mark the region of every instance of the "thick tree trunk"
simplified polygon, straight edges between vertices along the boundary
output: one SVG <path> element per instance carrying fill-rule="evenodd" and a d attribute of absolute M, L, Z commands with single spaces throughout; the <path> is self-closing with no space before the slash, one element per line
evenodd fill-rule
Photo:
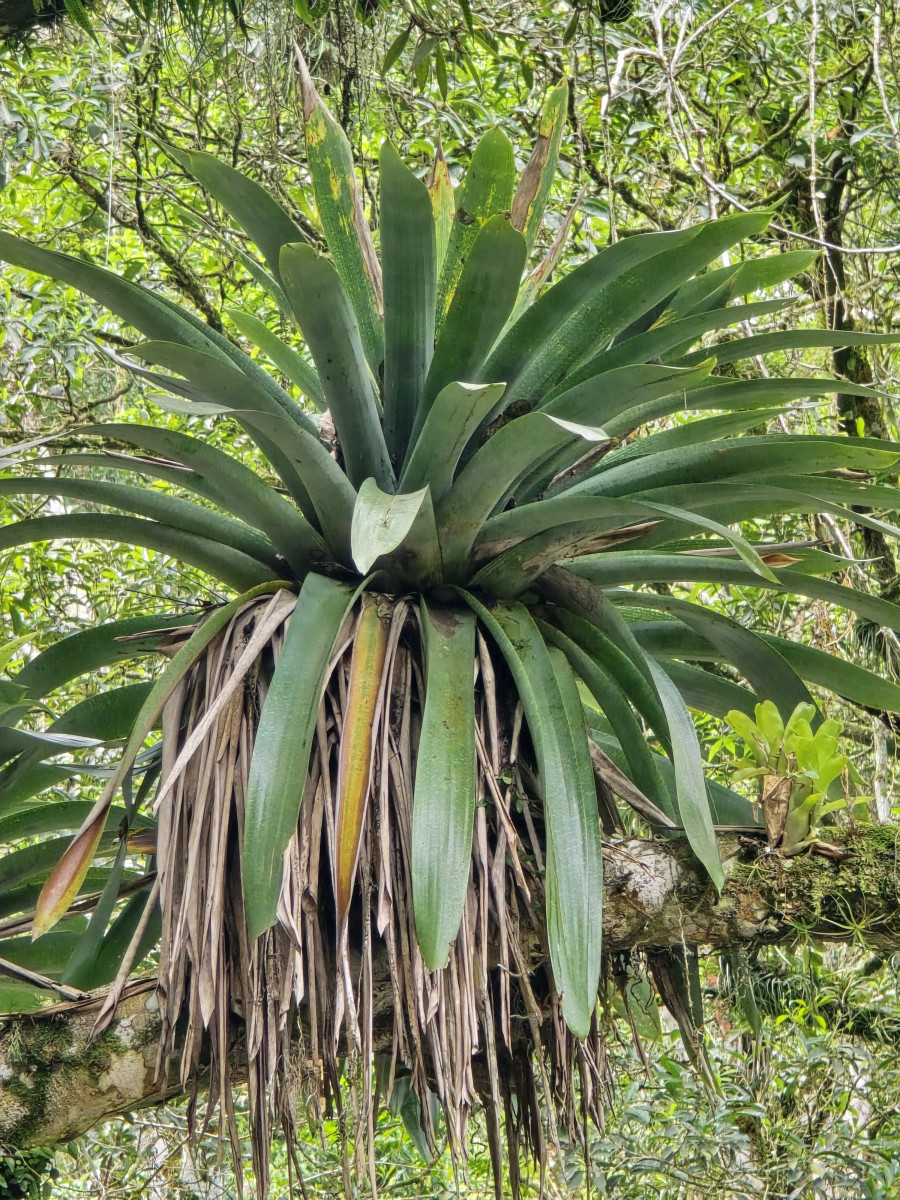
<path fill-rule="evenodd" d="M 814 853 L 786 860 L 769 851 L 760 836 L 728 835 L 719 839 L 727 880 L 719 898 L 682 840 L 634 840 L 606 845 L 604 935 L 607 949 L 651 949 L 688 943 L 708 950 L 738 943 L 789 943 L 801 934 L 828 940 L 861 939 L 875 949 L 900 947 L 899 857 L 900 827 L 863 827 L 843 832 L 844 857 L 837 859 Z M 92 1042 L 91 1030 L 102 999 L 59 1005 L 35 1014 L 6 1017 L 0 1024 L 0 1143 L 20 1148 L 66 1141 L 111 1116 L 178 1093 L 177 1078 L 160 1091 L 154 1080 L 160 1024 L 153 982 L 132 984 L 108 1030 Z"/>

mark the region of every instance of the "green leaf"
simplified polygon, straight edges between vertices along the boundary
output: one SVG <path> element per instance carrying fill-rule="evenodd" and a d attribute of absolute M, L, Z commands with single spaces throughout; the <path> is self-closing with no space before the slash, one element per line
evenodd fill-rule
<path fill-rule="evenodd" d="M 413 447 L 399 484 L 400 491 L 406 492 L 426 486 L 430 487 L 433 502 L 439 503 L 451 486 L 456 469 L 463 452 L 483 421 L 499 401 L 504 389 L 502 384 L 484 384 L 449 383 L 435 398 Z"/>
<path fill-rule="evenodd" d="M 674 684 L 658 664 L 648 658 L 648 662 L 660 700 L 665 710 L 672 741 L 672 752 L 679 817 L 692 850 L 704 867 L 718 890 L 722 889 L 725 879 L 715 835 L 708 797 L 702 757 L 695 727 L 682 698 Z"/>
<path fill-rule="evenodd" d="M 670 747 L 667 719 L 653 684 L 643 670 L 597 626 L 558 604 L 550 612 L 552 622 L 618 683 L 629 703 L 633 705 L 667 751 Z M 601 705 L 603 698 L 596 697 Z"/>
<path fill-rule="evenodd" d="M 0 957 L 26 969 L 57 980 L 62 973 L 74 948 L 78 941 L 79 934 L 73 930 L 58 930 L 47 934 L 36 942 L 29 937 L 13 937 L 0 940 Z"/>
<path fill-rule="evenodd" d="M 735 548 L 740 557 L 765 577 L 778 582 L 770 568 L 766 566 L 755 549 L 740 535 L 718 522 L 692 511 L 645 500 L 629 501 L 608 497 L 595 497 L 599 502 L 594 509 L 584 496 L 570 494 L 572 489 L 557 497 L 523 506 L 500 515 L 487 523 L 479 540 L 480 556 L 490 555 L 492 546 L 510 545 L 510 549 L 494 553 L 474 579 L 493 595 L 509 597 L 520 594 L 554 562 L 603 549 L 603 545 L 632 540 L 644 531 L 647 516 L 652 519 L 658 514 L 675 519 L 684 524 L 712 531 Z"/>
<path fill-rule="evenodd" d="M 585 727 L 575 680 L 563 658 L 551 654 L 527 610 L 519 603 L 499 603 L 489 610 L 468 593 L 461 593 L 500 649 L 514 678 L 538 760 L 547 832 L 545 891 L 551 961 L 564 1019 L 576 1037 L 586 1038 L 595 1015 L 601 963 L 602 907 L 602 854 L 597 800 Z"/>
<path fill-rule="evenodd" d="M 482 370 L 484 361 L 513 308 L 521 281 L 526 255 L 524 237 L 513 228 L 505 216 L 489 218 L 479 229 L 462 270 L 440 331 L 424 388 L 423 402 L 417 412 L 414 435 L 420 430 L 431 404 L 444 387 L 457 380 L 475 383 L 491 380 Z"/>
<path fill-rule="evenodd" d="M 900 334 L 881 334 L 852 331 L 800 329 L 761 334 L 717 344 L 715 350 L 717 361 L 721 365 L 784 350 L 826 348 L 834 349 L 849 346 L 890 345 L 900 341 Z M 705 355 L 705 351 L 696 351 L 680 360 L 679 365 L 690 366 L 699 355 Z"/>
<path fill-rule="evenodd" d="M 243 174 L 212 155 L 199 151 L 185 151 L 169 145 L 162 145 L 165 153 L 199 181 L 206 191 L 210 193 L 246 232 L 262 253 L 271 272 L 277 279 L 279 275 L 279 255 L 282 245 L 303 240 L 302 231 L 266 190 Z"/>
<path fill-rule="evenodd" d="M 357 182 L 351 146 L 340 126 L 318 96 L 303 58 L 298 51 L 297 60 L 307 151 L 307 162 L 319 215 L 336 270 L 352 308 L 366 358 L 373 373 L 377 376 L 384 356 L 383 328 L 381 323 L 382 287 L 380 267 L 363 210 L 361 193 Z M 279 272 L 284 273 L 283 257 Z M 296 305 L 296 296 L 291 296 L 292 304 Z"/>
<path fill-rule="evenodd" d="M 360 488 L 353 513 L 351 528 L 351 551 L 354 563 L 361 574 L 366 575 L 379 557 L 390 554 L 400 546 L 409 533 L 428 494 L 427 487 L 413 493 L 399 494 L 388 494 L 381 491 L 373 479 L 367 479 Z"/>
<path fill-rule="evenodd" d="M 839 468 L 878 472 L 889 469 L 898 459 L 898 450 L 875 450 L 855 445 L 856 439 L 847 438 L 831 440 L 815 436 L 773 434 L 759 437 L 743 437 L 733 442 L 707 444 L 664 451 L 605 469 L 601 466 L 595 473 L 565 489 L 563 495 L 639 496 L 643 490 L 686 483 L 693 485 L 714 480 L 750 478 L 769 472 L 783 472 L 787 478 L 796 473 L 811 473 Z"/>
<path fill-rule="evenodd" d="M 293 384 L 321 411 L 327 407 L 321 383 L 315 370 L 302 356 L 273 333 L 264 322 L 251 314 L 235 309 L 225 309 L 226 313 L 242 335 L 258 347 Z"/>
<path fill-rule="evenodd" d="M 662 622 L 671 628 L 673 656 L 691 659 L 722 658 L 741 673 L 759 695 L 774 701 L 783 715 L 788 717 L 798 703 L 809 703 L 812 699 L 797 673 L 780 651 L 768 644 L 765 638 L 723 615 L 690 603 L 649 593 L 631 593 L 624 591 L 610 594 L 616 603 L 661 610 L 678 617 L 678 622 Z M 663 643 L 655 635 L 658 622 L 653 627 L 640 625 L 631 626 L 636 638 L 643 647 L 655 656 L 669 653 L 667 635 L 663 632 Z"/>
<path fill-rule="evenodd" d="M 746 259 L 740 266 L 735 274 L 732 291 L 734 295 L 746 295 L 777 286 L 810 269 L 821 256 L 821 250 L 798 250 L 755 258 Z"/>
<path fill-rule="evenodd" d="M 282 856 L 297 823 L 319 706 L 334 641 L 354 598 L 351 587 L 310 572 L 303 583 L 262 710 L 252 756 L 247 790 L 242 872 L 247 924 L 251 938 L 256 938 L 275 922 L 282 875 Z"/>
<path fill-rule="evenodd" d="M 71 839 L 67 836 L 45 840 L 17 850 L 6 852 L 0 860 L 0 893 L 5 893 L 21 884 L 40 879 L 48 875 L 63 857 L 64 853 L 71 844 Z M 97 841 L 94 852 L 98 855 L 107 855 L 113 847 L 116 836 L 114 830 L 103 834 Z"/>
<path fill-rule="evenodd" d="M 0 671 L 5 671 L 12 660 L 16 657 L 18 652 L 23 646 L 31 644 L 41 640 L 41 634 L 35 631 L 14 638 L 0 645 Z"/>
<path fill-rule="evenodd" d="M 246 421 L 256 441 L 277 445 L 280 459 L 279 472 L 286 486 L 291 489 L 290 474 L 294 473 L 298 485 L 305 491 L 329 549 L 337 560 L 349 566 L 349 527 L 357 492 L 321 441 L 281 417 L 263 413 L 247 414 Z M 320 550 L 310 555 L 312 564 L 322 561 L 323 556 Z"/>
<path fill-rule="evenodd" d="M 289 417 L 306 429 L 312 428 L 310 420 L 274 380 L 263 372 L 261 378 L 252 376 L 216 355 L 174 342 L 148 341 L 129 347 L 129 354 L 151 364 L 174 370 L 186 378 L 180 379 L 135 367 L 129 360 L 116 355 L 108 355 L 136 374 L 191 400 L 203 400 L 241 413 L 245 410 L 265 412 Z M 252 362 L 247 356 L 241 355 L 249 366 Z"/>
<path fill-rule="evenodd" d="M 487 363 L 487 377 L 507 380 L 509 390 L 505 397 L 507 405 L 523 397 L 540 396 L 579 366 L 598 344 L 607 342 L 644 314 L 677 285 L 737 241 L 766 227 L 768 216 L 740 215 L 696 227 L 692 230 L 642 235 L 623 239 L 599 253 L 546 292 L 507 333 Z"/>
<path fill-rule="evenodd" d="M 413 27 L 410 25 L 397 36 L 389 47 L 382 64 L 381 70 L 382 74 L 386 74 L 399 58 L 405 49 L 409 39 Z"/>
<path fill-rule="evenodd" d="M 174 341 L 210 354 L 225 357 L 212 338 L 198 328 L 175 306 L 110 271 L 86 262 L 82 259 L 37 247 L 22 239 L 0 231 L 0 259 L 35 273 L 47 275 L 71 285 L 103 304 L 147 337 L 165 341 Z"/>
<path fill-rule="evenodd" d="M 575 442 L 583 453 L 585 444 L 606 440 L 602 430 L 579 427 L 576 435 L 574 425 L 543 413 L 531 413 L 518 418 L 503 426 L 480 447 L 465 466 L 440 504 L 438 516 L 446 574 L 466 574 L 473 545 L 490 515 L 514 489 L 517 482 L 535 463 L 543 461 L 549 452 Z"/>
<path fill-rule="evenodd" d="M 454 221 L 455 209 L 454 189 L 440 143 L 438 142 L 431 174 L 428 183 L 428 191 L 431 202 L 435 228 L 436 250 L 436 272 L 440 276 L 446 256 Z"/>
<path fill-rule="evenodd" d="M 777 312 L 793 302 L 789 300 L 775 300 L 714 309 L 668 322 L 658 321 L 647 330 L 616 342 L 613 346 L 604 349 L 588 360 L 586 364 L 567 379 L 566 386 L 573 387 L 594 375 L 611 370 L 622 365 L 643 363 L 656 359 L 664 359 L 669 352 L 685 345 L 691 345 L 704 334 Z"/>
<path fill-rule="evenodd" d="M 751 716 L 759 699 L 755 693 L 717 674 L 676 660 L 664 660 L 660 664 L 675 684 L 686 703 L 691 707 L 723 719 L 728 711 L 736 709 Z"/>
<path fill-rule="evenodd" d="M 19 839 L 35 837 L 42 834 L 78 829 L 94 807 L 90 801 L 61 800 L 37 803 L 0 818 L 0 844 L 6 845 Z M 122 808 L 112 808 L 109 817 L 112 828 L 117 828 L 125 813 Z M 142 827 L 151 827 L 154 823 L 151 818 L 142 817 L 138 823 Z"/>
<path fill-rule="evenodd" d="M 438 285 L 436 323 L 440 330 L 481 227 L 491 218 L 509 211 L 512 203 L 515 170 L 513 148 L 505 134 L 497 127 L 486 132 L 477 145 L 468 168 L 455 196 L 455 211 Z M 487 374 L 485 378 L 497 380 L 503 376 Z"/>
<path fill-rule="evenodd" d="M 513 227 L 523 233 L 526 247 L 526 257 L 531 253 L 540 228 L 546 206 L 557 171 L 561 138 L 567 117 L 569 96 L 569 82 L 564 79 L 559 85 L 548 92 L 544 101 L 538 126 L 536 143 L 514 195 L 511 207 L 511 220 Z"/>
<path fill-rule="evenodd" d="M 712 417 L 690 420 L 676 426 L 651 433 L 613 450 L 604 457 L 604 467 L 607 471 L 625 462 L 630 462 L 650 454 L 723 440 L 745 432 L 754 427 L 763 427 L 776 418 L 784 411 L 782 407 L 772 408 L 754 408 L 729 412 Z"/>
<path fill-rule="evenodd" d="M 822 687 L 855 703 L 871 709 L 900 712 L 900 687 L 890 679 L 837 656 L 796 641 L 792 641 L 767 634 L 759 634 L 761 640 L 786 661 L 801 678 L 812 684 Z"/>
<path fill-rule="evenodd" d="M 570 564 L 569 569 L 603 587 L 642 583 L 675 583 L 704 582 L 763 588 L 823 600 L 859 614 L 889 628 L 900 628 L 900 606 L 861 591 L 790 569 L 774 569 L 774 580 L 762 577 L 745 563 L 722 557 L 708 557 L 698 554 L 655 554 L 633 551 L 620 553 L 613 552 L 582 558 Z M 758 552 L 765 554 L 766 546 L 757 546 Z M 840 563 L 835 563 L 831 570 L 840 569 Z"/>
<path fill-rule="evenodd" d="M 428 968 L 435 971 L 446 963 L 451 943 L 457 935 L 463 915 L 470 868 L 476 788 L 473 666 L 475 659 L 475 617 L 470 610 L 422 603 L 426 664 L 425 701 L 416 767 L 412 824 L 411 873 L 414 912 L 419 945 Z"/>
<path fill-rule="evenodd" d="M 434 52 L 436 81 L 442 99 L 446 104 L 448 96 L 448 83 L 446 59 L 441 41 L 438 40 Z"/>
<path fill-rule="evenodd" d="M 0 1014 L 11 1014 L 34 1011 L 58 1003 L 58 996 L 53 992 L 39 988 L 25 982 L 0 976 Z"/>
<path fill-rule="evenodd" d="M 99 623 L 87 629 L 60 639 L 29 661 L 14 679 L 26 687 L 33 698 L 46 695 L 74 679 L 118 662 L 154 652 L 158 643 L 168 630 L 192 623 L 197 617 L 189 614 L 161 615 L 152 614 Z"/>
<path fill-rule="evenodd" d="M 282 279 L 298 323 L 311 351 L 341 444 L 350 482 L 357 487 L 371 475 L 385 491 L 393 486 L 393 473 L 378 413 L 374 385 L 367 368 L 358 325 L 342 283 L 334 266 L 307 245 L 289 245 L 282 250 L 281 263 Z"/>
<path fill-rule="evenodd" d="M 74 23 L 90 36 L 96 44 L 98 41 L 90 15 L 82 0 L 64 0 L 64 4 L 66 11 Z"/>
<path fill-rule="evenodd" d="M 102 480 L 49 477 L 0 479 L 0 496 L 19 495 L 55 496 L 80 500 L 148 518 L 167 526 L 229 546 L 275 570 L 278 564 L 277 550 L 262 533 L 240 522 L 190 502 L 173 497 L 157 489 L 128 486 Z"/>
<path fill-rule="evenodd" d="M 88 436 L 108 438 L 163 456 L 188 469 L 176 477 L 168 474 L 160 476 L 210 500 L 256 528 L 265 531 L 299 577 L 306 573 L 310 563 L 321 557 L 324 548 L 321 538 L 294 506 L 246 466 L 201 438 L 152 426 L 112 423 L 107 425 L 89 426 L 79 431 Z M 283 430 L 286 424 L 282 418 L 272 418 L 264 428 Z M 137 461 L 134 470 L 144 465 L 149 471 L 156 472 L 158 464 Z M 261 427 L 260 418 L 254 418 L 257 430 Z M 298 441 L 305 431 L 298 432 Z"/>
<path fill-rule="evenodd" d="M 137 926 L 143 915 L 150 896 L 150 887 L 133 892 L 100 941 L 95 955 L 85 970 L 83 986 L 93 989 L 107 986 L 114 981 Z M 137 948 L 133 961 L 133 968 L 137 968 L 160 939 L 162 928 L 162 920 L 158 904 L 154 902 L 154 911 Z"/>
<path fill-rule="evenodd" d="M 599 710 L 608 721 L 624 755 L 629 774 L 640 790 L 670 818 L 677 819 L 677 813 L 661 771 L 661 757 L 650 749 L 640 722 L 626 693 L 612 674 L 598 661 L 557 628 L 542 623 L 540 627 L 548 643 L 558 648 L 566 657 L 572 669 L 592 695 Z"/>
<path fill-rule="evenodd" d="M 225 585 L 239 591 L 246 590 L 265 580 L 277 578 L 275 572 L 240 551 L 202 537 L 151 521 L 113 514 L 80 513 L 27 519 L 0 527 L 0 550 L 46 541 L 86 538 L 142 546 L 198 567 Z"/>
<path fill-rule="evenodd" d="M 426 186 L 405 166 L 390 141 L 383 142 L 380 153 L 381 215 L 381 244 L 384 276 L 385 338 L 384 383 L 384 434 L 397 471 L 405 458 L 409 439 L 422 398 L 434 345 L 436 274 L 436 236 L 431 197 Z"/>

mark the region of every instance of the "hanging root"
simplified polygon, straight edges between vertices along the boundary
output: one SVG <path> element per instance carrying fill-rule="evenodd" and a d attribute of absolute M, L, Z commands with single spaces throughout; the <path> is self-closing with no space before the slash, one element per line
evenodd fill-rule
<path fill-rule="evenodd" d="M 260 1194 L 267 1192 L 269 1143 L 273 1129 L 280 1124 L 291 1147 L 298 1120 L 336 1115 L 348 1131 L 344 1181 L 375 1184 L 374 1134 L 380 1106 L 400 1089 L 417 1097 L 423 1142 L 436 1153 L 447 1145 L 456 1171 L 465 1174 L 467 1119 L 476 1103 L 484 1107 L 498 1199 L 506 1157 L 513 1198 L 520 1193 L 520 1155 L 529 1154 L 544 1168 L 548 1140 L 558 1151 L 558 1129 L 542 1124 L 542 1114 L 564 1113 L 567 1138 L 586 1147 L 589 1122 L 600 1126 L 607 1079 L 602 1038 L 595 1020 L 585 1043 L 577 1043 L 564 1024 L 551 974 L 543 920 L 543 825 L 541 805 L 528 795 L 530 749 L 511 680 L 479 634 L 475 656 L 478 792 L 468 890 L 461 927 L 444 969 L 429 972 L 418 949 L 413 912 L 410 859 L 415 762 L 424 701 L 423 641 L 418 609 L 405 600 L 372 597 L 344 623 L 319 711 L 308 777 L 297 782 L 299 822 L 284 855 L 278 923 L 251 946 L 244 925 L 240 865 L 245 799 L 254 734 L 294 600 L 284 593 L 248 604 L 210 646 L 165 710 L 163 780 L 158 798 L 160 892 L 163 922 L 159 984 L 163 1024 L 158 1072 L 162 1078 L 182 1034 L 181 1080 L 189 1086 L 204 1059 L 211 1058 L 213 1083 L 206 1112 L 221 1103 L 236 1143 L 228 1052 L 242 1026 L 246 1042 L 253 1159 Z M 341 746 L 352 733 L 361 682 L 350 678 L 361 618 L 371 624 L 375 613 L 382 626 L 369 687 L 370 769 L 361 823 L 347 840 L 346 770 L 341 774 Z M 346 866 L 337 849 L 357 841 L 352 895 L 336 900 Z"/>

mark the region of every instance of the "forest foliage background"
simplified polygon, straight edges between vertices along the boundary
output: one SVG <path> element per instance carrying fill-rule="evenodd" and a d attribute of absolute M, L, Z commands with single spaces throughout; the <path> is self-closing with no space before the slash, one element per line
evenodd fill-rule
<path fill-rule="evenodd" d="M 571 266 L 613 239 L 741 210 L 774 209 L 766 245 L 823 250 L 783 320 L 804 325 L 900 331 L 900 32 L 893 4 L 749 1 L 641 4 L 633 13 L 530 0 L 483 6 L 410 0 L 354 7 L 343 0 L 258 0 L 237 18 L 211 3 L 182 9 L 135 5 L 73 6 L 57 26 L 11 40 L 0 55 L 0 226 L 155 285 L 230 333 L 228 308 L 247 308 L 276 326 L 280 318 L 255 277 L 238 230 L 157 148 L 161 141 L 213 151 L 266 185 L 314 240 L 317 234 L 308 202 L 293 49 L 296 41 L 353 143 L 372 215 L 377 212 L 373 163 L 385 135 L 425 173 L 439 142 L 456 177 L 483 131 L 499 123 L 526 159 L 544 91 L 566 74 L 572 85 L 559 188 L 541 237 L 549 245 L 572 204 L 576 206 L 566 263 Z M 685 1064 L 676 1031 L 643 1029 L 649 1059 L 639 1062 L 626 1023 L 612 1012 L 614 1075 L 607 1128 L 592 1148 L 591 1184 L 602 1194 L 622 1196 L 894 1196 L 900 1186 L 896 1045 L 900 1021 L 894 961 L 867 955 L 860 945 L 829 951 L 798 938 L 798 948 L 764 951 L 753 961 L 765 1045 L 730 998 L 725 964 L 710 960 L 705 975 L 713 1016 L 707 1028 L 726 1094 L 712 1102 Z M 159 418 L 152 395 L 96 347 L 95 329 L 113 346 L 118 332 L 84 297 L 51 282 L 6 269 L 0 278 L 0 447 L 102 417 Z M 203 577 L 154 553 L 85 542 L 0 553 L 0 645 L 40 624 L 53 637 L 91 620 L 143 611 L 156 602 L 191 610 L 213 598 Z M 234 1185 L 212 1139 L 193 1160 L 184 1147 L 184 1115 L 175 1109 L 96 1132 L 61 1158 L 56 1195 L 226 1195 Z M 779 362 L 782 375 L 824 367 L 882 390 L 881 402 L 845 397 L 797 406 L 786 419 L 791 429 L 896 438 L 897 351 L 872 348 Z M 704 598 L 733 616 L 844 654 L 894 676 L 900 663 L 897 638 L 814 605 L 794 608 L 762 592 L 723 586 Z M 810 527 L 794 517 L 784 521 L 784 537 L 814 537 L 845 558 L 855 585 L 896 600 L 900 592 L 893 550 L 876 534 L 852 537 L 828 517 Z M 385 1195 L 443 1195 L 453 1188 L 446 1166 L 424 1167 L 397 1114 L 384 1113 Z M 895 736 L 882 721 L 841 713 L 880 818 L 892 811 L 895 773 Z M 328 1195 L 341 1187 L 337 1126 L 307 1147 L 309 1182 Z M 703 727 L 711 757 L 726 772 L 735 747 L 719 722 Z M 557 1195 L 584 1186 L 584 1166 L 575 1154 L 553 1170 Z M 46 501 L 2 499 L 3 519 L 34 514 Z M 472 1188 L 488 1190 L 484 1147 L 475 1147 Z M 110 578 L 117 581 L 114 613 L 94 601 Z M 209 425 L 209 436 L 242 448 L 233 429 Z"/>

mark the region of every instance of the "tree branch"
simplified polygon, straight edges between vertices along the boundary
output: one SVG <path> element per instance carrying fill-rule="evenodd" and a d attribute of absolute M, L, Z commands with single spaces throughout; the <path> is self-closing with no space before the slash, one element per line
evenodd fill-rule
<path fill-rule="evenodd" d="M 769 851 L 762 836 L 731 834 L 718 839 L 727 877 L 720 897 L 682 839 L 626 840 L 605 845 L 604 948 L 653 950 L 686 943 L 710 950 L 733 944 L 794 943 L 801 937 L 862 941 L 879 951 L 900 947 L 900 907 L 897 902 L 900 827 L 878 826 L 843 830 L 846 855 L 841 861 L 813 854 L 786 860 Z M 160 1025 L 154 981 L 138 981 L 129 987 L 109 1028 L 92 1042 L 91 1034 L 103 995 L 5 1019 L 0 1027 L 0 1142 L 19 1148 L 68 1140 L 107 1118 L 180 1092 L 176 1073 L 161 1090 L 154 1081 Z M 390 995 L 387 955 L 375 961 L 373 987 Z M 235 1078 L 242 1076 L 242 1046 L 232 1048 Z M 390 1049 L 390 1032 L 375 1030 L 375 1041 Z"/>

